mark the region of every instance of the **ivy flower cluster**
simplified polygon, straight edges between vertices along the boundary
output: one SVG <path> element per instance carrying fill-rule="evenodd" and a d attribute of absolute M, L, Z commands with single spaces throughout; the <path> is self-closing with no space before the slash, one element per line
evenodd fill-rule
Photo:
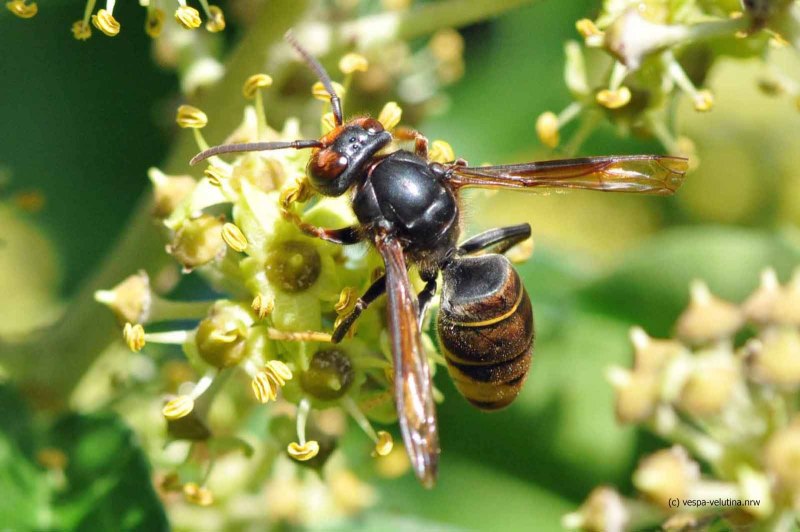
<path fill-rule="evenodd" d="M 577 512 L 565 516 L 562 524 L 571 529 L 619 531 L 661 526 L 668 530 L 705 528 L 715 524 L 725 528 L 754 526 L 766 530 L 794 530 L 800 517 L 800 408 L 797 400 L 800 387 L 800 268 L 785 286 L 781 286 L 774 270 L 763 272 L 760 287 L 739 306 L 712 295 L 705 284 L 697 281 L 691 286 L 691 301 L 676 323 L 676 339 L 652 339 L 640 328 L 631 329 L 631 338 L 635 352 L 633 369 L 614 367 L 607 373 L 616 395 L 616 417 L 620 423 L 641 425 L 674 445 L 641 459 L 632 479 L 639 497 L 628 499 L 609 486 L 596 488 Z M 747 333 L 748 339 L 736 343 Z"/>
<path fill-rule="evenodd" d="M 678 97 L 689 97 L 697 112 L 710 112 L 714 104 L 714 94 L 705 84 L 712 67 L 724 57 L 761 59 L 769 67 L 769 49 L 789 45 L 800 48 L 800 3 L 793 0 L 644 0 L 606 0 L 597 20 L 580 19 L 575 26 L 585 41 L 583 46 L 573 41 L 566 43 L 565 81 L 574 101 L 559 113 L 546 112 L 539 116 L 536 126 L 538 136 L 545 145 L 554 148 L 561 143 L 560 130 L 576 120 L 578 124 L 563 149 L 574 153 L 602 120 L 607 119 L 623 134 L 641 134 L 655 137 L 669 152 L 679 155 L 691 155 L 692 142 L 677 133 L 672 116 Z M 800 107 L 798 83 L 783 73 L 775 72 L 757 83 L 770 94 L 790 94 Z"/>
<path fill-rule="evenodd" d="M 284 451 L 275 453 L 267 471 L 285 471 L 285 461 L 323 469 L 344 430 L 329 430 L 331 412 L 347 414 L 372 442 L 372 456 L 393 463 L 386 466 L 393 477 L 408 466 L 402 447 L 396 450 L 390 432 L 373 428 L 373 423 L 388 424 L 396 422 L 390 349 L 383 308 L 379 304 L 366 310 L 343 343 L 332 345 L 329 331 L 354 308 L 359 295 L 383 270 L 378 255 L 363 246 L 340 246 L 307 236 L 298 229 L 298 220 L 326 227 L 345 227 L 356 222 L 347 198 L 315 197 L 305 178 L 309 150 L 287 150 L 239 154 L 230 163 L 213 156 L 199 181 L 188 175 L 168 175 L 155 168 L 149 170 L 155 197 L 154 216 L 161 221 L 169 242 L 166 248 L 185 272 L 197 272 L 219 296 L 210 301 L 175 301 L 158 294 L 145 272 L 136 273 L 111 289 L 96 292 L 96 299 L 111 308 L 123 328 L 123 339 L 134 353 L 154 344 L 180 345 L 195 375 L 186 382 L 186 370 L 170 377 L 175 391 L 164 398 L 161 412 L 171 438 L 210 448 L 237 431 L 236 423 L 220 432 L 208 418 L 214 403 L 234 401 L 243 426 L 254 416 L 269 420 L 258 445 Z M 254 103 L 246 109 L 244 121 L 224 142 L 280 141 L 301 138 L 299 122 L 290 118 L 279 132 L 267 123 L 262 93 L 273 84 L 270 75 L 258 74 L 246 79 L 241 92 Z M 168 475 L 167 490 L 182 490 L 186 500 L 200 505 L 211 504 L 215 497 L 204 481 L 210 474 L 181 476 L 179 470 Z M 199 150 L 209 147 L 202 130 L 209 120 L 201 110 L 184 104 L 177 110 L 177 125 L 193 131 Z M 343 99 L 350 77 L 368 67 L 365 57 L 349 53 L 339 62 L 346 79 L 334 87 Z M 399 124 L 403 110 L 392 101 L 385 105 L 378 118 L 389 132 Z M 211 470 L 214 454 L 190 452 L 185 460 L 200 460 Z M 445 161 L 453 149 L 437 140 L 431 153 Z M 321 121 L 323 134 L 333 126 L 332 113 L 324 112 Z M 311 90 L 318 99 L 329 100 L 319 83 Z M 435 356 L 432 339 L 423 336 L 432 361 Z M 259 410 L 257 405 L 270 403 L 270 408 Z"/>
<path fill-rule="evenodd" d="M 174 18 L 177 23 L 184 28 L 191 30 L 199 28 L 204 23 L 200 11 L 188 4 L 186 0 L 140 0 L 139 4 L 146 9 L 145 32 L 154 39 L 160 36 L 164 28 L 167 5 L 172 4 L 175 9 Z M 95 11 L 97 0 L 87 0 L 82 18 L 74 22 L 71 28 L 73 36 L 78 40 L 88 40 L 92 35 L 92 26 L 107 36 L 114 37 L 120 33 L 121 25 L 114 16 L 114 10 L 117 0 L 105 0 L 105 6 Z M 215 33 L 224 30 L 226 25 L 223 12 L 219 6 L 209 4 L 208 0 L 198 0 L 206 20 L 205 27 L 209 32 Z M 7 9 L 20 18 L 27 19 L 34 17 L 38 12 L 38 3 L 27 0 L 9 0 L 6 4 Z"/>

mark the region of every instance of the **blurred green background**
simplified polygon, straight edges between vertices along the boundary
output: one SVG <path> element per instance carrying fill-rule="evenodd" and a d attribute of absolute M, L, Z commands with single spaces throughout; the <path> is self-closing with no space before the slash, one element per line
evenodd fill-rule
<path fill-rule="evenodd" d="M 755 61 L 717 64 L 708 82 L 718 98 L 713 112 L 699 115 L 682 101 L 676 115 L 678 129 L 696 142 L 699 163 L 676 198 L 655 198 L 579 192 L 562 195 L 475 194 L 466 206 L 470 230 L 527 221 L 533 226 L 536 246 L 532 259 L 520 267 L 534 303 L 538 334 L 533 366 L 523 394 L 509 410 L 487 415 L 468 407 L 441 371 L 436 379 L 447 400 L 438 408 L 443 451 L 440 486 L 428 493 L 410 477 L 380 483 L 380 503 L 363 518 L 342 526 L 370 529 L 455 526 L 472 529 L 537 530 L 558 529 L 561 515 L 577 506 L 595 484 L 608 483 L 626 488 L 638 454 L 657 445 L 649 436 L 615 425 L 611 389 L 602 375 L 607 365 L 630 363 L 629 327 L 638 323 L 654 336 L 665 336 L 688 299 L 688 283 L 695 278 L 706 279 L 714 293 L 738 302 L 757 286 L 759 270 L 773 265 L 783 281 L 800 261 L 800 175 L 794 155 L 800 151 L 800 115 L 783 100 L 772 100 L 757 91 L 755 80 L 763 66 Z M 142 11 L 134 2 L 120 2 L 115 14 L 119 20 L 130 20 L 119 39 L 96 35 L 86 43 L 73 40 L 67 26 L 82 10 L 71 2 L 43 2 L 38 17 L 24 22 L 5 13 L 0 16 L 2 92 L 0 118 L 0 335 L 11 335 L 50 321 L 116 241 L 138 199 L 147 189 L 146 169 L 162 162 L 176 134 L 172 112 L 178 100 L 178 76 L 153 65 L 149 38 L 137 27 Z M 559 157 L 539 144 L 533 124 L 541 111 L 566 107 L 570 100 L 563 81 L 563 43 L 576 37 L 574 21 L 597 12 L 599 1 L 540 1 L 493 20 L 464 29 L 466 74 L 447 91 L 448 106 L 416 125 L 431 139 L 447 139 L 457 154 L 473 163 L 500 163 Z M 0 398 L 1 464 L 11 481 L 3 481 L 0 524 L 14 514 L 45 511 L 49 481 L 32 458 L 41 443 L 64 429 L 71 444 L 100 456 L 92 477 L 69 504 L 78 524 L 120 525 L 109 509 L 145 489 L 133 482 L 119 483 L 101 460 L 130 436 L 116 419 L 67 420 L 47 434 L 25 425 L 23 410 L 7 392 Z M 592 134 L 580 154 L 663 152 L 657 141 L 619 137 L 606 125 Z M 146 493 L 131 522 L 163 526 L 163 515 Z M 40 191 L 46 202 L 39 212 L 26 212 L 14 199 L 29 191 Z M 798 74 L 798 59 L 788 50 L 775 55 L 784 71 Z M 143 456 L 136 455 L 124 463 L 143 475 L 147 474 Z M 234 42 L 238 36 L 234 26 L 225 37 Z M 59 364 L 58 352 L 51 353 L 53 366 Z"/>

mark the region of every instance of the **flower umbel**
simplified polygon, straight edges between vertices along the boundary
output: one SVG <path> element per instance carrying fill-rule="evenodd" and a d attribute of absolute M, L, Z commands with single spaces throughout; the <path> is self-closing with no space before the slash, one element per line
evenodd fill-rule
<path fill-rule="evenodd" d="M 714 64 L 726 56 L 757 58 L 768 63 L 773 42 L 800 44 L 798 17 L 800 13 L 795 1 L 783 0 L 745 1 L 743 14 L 739 2 L 707 1 L 674 2 L 667 0 L 606 0 L 597 20 L 581 19 L 575 25 L 584 42 L 584 48 L 572 41 L 566 45 L 565 79 L 574 102 L 557 115 L 549 111 L 540 116 L 535 129 L 543 144 L 554 149 L 561 140 L 557 132 L 574 120 L 580 120 L 577 129 L 566 145 L 566 151 L 574 152 L 602 119 L 609 119 L 624 135 L 633 131 L 655 136 L 671 153 L 685 156 L 686 142 L 681 142 L 670 115 L 678 98 L 688 95 L 696 112 L 707 112 L 713 110 L 714 94 L 709 88 L 701 88 Z M 593 59 L 589 69 L 584 58 L 590 53 Z M 599 49 L 607 55 L 601 57 L 592 49 Z M 780 85 L 792 86 L 792 81 Z"/>
<path fill-rule="evenodd" d="M 133 351 L 180 346 L 193 371 L 171 380 L 160 406 L 170 438 L 218 446 L 219 434 L 247 433 L 243 420 L 230 418 L 221 429 L 210 414 L 213 405 L 235 405 L 236 412 L 249 412 L 269 425 L 271 443 L 289 463 L 317 469 L 326 465 L 344 428 L 331 429 L 325 420 L 331 411 L 351 417 L 372 442 L 372 455 L 376 461 L 393 455 L 394 439 L 387 430 L 375 430 L 373 423 L 393 423 L 397 418 L 392 400 L 391 359 L 384 341 L 386 324 L 380 303 L 366 310 L 360 318 L 360 331 L 333 347 L 329 332 L 343 315 L 352 311 L 359 294 L 371 284 L 380 259 L 372 253 L 349 253 L 344 247 L 306 236 L 297 226 L 300 222 L 333 227 L 352 225 L 356 220 L 346 198 L 315 198 L 304 174 L 310 153 L 303 150 L 274 150 L 232 156 L 230 162 L 219 156 L 210 158 L 202 178 L 167 175 L 155 168 L 149 171 L 156 198 L 155 218 L 162 224 L 169 240 L 167 249 L 186 273 L 196 272 L 220 295 L 208 301 L 176 301 L 164 296 L 144 272 L 130 277 L 112 289 L 97 292 L 96 299 L 109 307 L 124 326 L 124 340 Z M 273 83 L 268 74 L 255 74 L 246 80 L 241 92 L 255 104 L 246 109 L 243 123 L 234 135 L 240 142 L 293 140 L 299 137 L 297 121 L 290 119 L 281 132 L 268 125 L 261 93 Z M 181 128 L 191 129 L 200 150 L 208 148 L 201 131 L 210 119 L 201 109 L 182 104 L 175 118 Z M 350 55 L 341 62 L 346 84 L 334 84 L 343 96 L 352 75 L 363 74 L 369 63 L 362 57 Z M 201 482 L 188 482 L 182 485 L 186 500 L 203 506 L 214 500 Z M 403 109 L 392 101 L 380 113 L 388 130 L 399 124 Z M 452 148 L 443 141 L 432 142 L 431 159 L 447 163 L 455 158 Z M 213 462 L 203 458 L 209 470 Z"/>
<path fill-rule="evenodd" d="M 617 419 L 622 423 L 639 423 L 674 446 L 642 458 L 632 478 L 641 498 L 627 499 L 609 487 L 597 488 L 578 511 L 563 518 L 566 527 L 590 530 L 632 530 L 660 526 L 667 530 L 706 526 L 715 521 L 722 527 L 745 526 L 776 530 L 800 518 L 800 478 L 797 465 L 800 454 L 800 413 L 796 399 L 800 381 L 800 267 L 786 286 L 780 286 L 773 270 L 763 272 L 761 286 L 740 306 L 718 299 L 703 282 L 692 283 L 690 304 L 678 320 L 676 328 L 679 340 L 658 340 L 650 338 L 640 327 L 630 332 L 635 353 L 633 369 L 611 368 L 608 375 L 616 394 Z M 738 348 L 733 339 L 749 322 L 756 332 Z M 719 501 L 715 504 L 684 507 L 684 500 Z"/>

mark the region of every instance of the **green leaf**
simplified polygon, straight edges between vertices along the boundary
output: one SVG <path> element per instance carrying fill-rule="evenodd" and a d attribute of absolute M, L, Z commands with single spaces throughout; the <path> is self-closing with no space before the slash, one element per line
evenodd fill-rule
<path fill-rule="evenodd" d="M 47 500 L 47 488 L 44 475 L 33 459 L 34 442 L 30 422 L 30 415 L 26 406 L 8 387 L 0 387 L 0 457 L 0 522 L 4 528 L 11 530 L 29 530 L 48 527 L 50 523 L 45 512 L 40 512 Z"/>
<path fill-rule="evenodd" d="M 5 428 L 0 434 L 0 519 L 4 526 L 17 530 L 47 529 L 68 530 L 167 530 L 169 526 L 164 511 L 152 485 L 149 465 L 132 432 L 115 415 L 67 415 L 46 430 L 34 423 L 22 400 L 8 387 L 0 387 L 0 423 Z M 57 469 L 47 470 L 38 463 L 37 458 L 44 449 L 52 453 L 62 453 L 65 459 L 63 473 Z"/>
<path fill-rule="evenodd" d="M 783 235 L 772 232 L 726 227 L 695 227 L 669 230 L 649 240 L 623 257 L 618 268 L 610 274 L 587 286 L 580 294 L 582 301 L 592 309 L 644 327 L 651 334 L 664 337 L 670 333 L 672 325 L 688 302 L 689 283 L 694 279 L 705 280 L 714 294 L 739 303 L 759 285 L 759 272 L 770 265 L 775 268 L 782 280 L 787 280 L 790 271 L 800 263 L 800 248 Z"/>

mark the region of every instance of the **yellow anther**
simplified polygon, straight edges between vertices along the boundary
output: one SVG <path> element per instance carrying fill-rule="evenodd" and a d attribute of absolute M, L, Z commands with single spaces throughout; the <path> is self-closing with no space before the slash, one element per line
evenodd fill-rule
<path fill-rule="evenodd" d="M 167 402 L 162 409 L 162 415 L 168 420 L 173 421 L 183 418 L 192 412 L 194 408 L 194 399 L 187 395 L 181 395 Z"/>
<path fill-rule="evenodd" d="M 596 37 L 600 37 L 604 35 L 604 32 L 599 29 L 592 20 L 584 18 L 577 21 L 576 26 L 577 31 L 585 38 Z"/>
<path fill-rule="evenodd" d="M 35 2 L 28 5 L 25 0 L 13 0 L 6 3 L 6 8 L 19 18 L 29 19 L 35 16 L 38 12 L 38 6 Z"/>
<path fill-rule="evenodd" d="M 451 28 L 447 28 L 437 31 L 432 37 L 428 46 L 433 54 L 439 61 L 446 62 L 450 62 L 460 60 L 463 54 L 464 46 L 464 41 L 462 36 L 455 30 Z"/>
<path fill-rule="evenodd" d="M 306 202 L 311 196 L 313 192 L 305 179 L 301 179 L 288 186 L 284 187 L 281 192 L 279 201 L 283 208 L 287 208 L 292 204 L 296 202 Z"/>
<path fill-rule="evenodd" d="M 253 378 L 251 382 L 251 387 L 257 400 L 263 404 L 267 404 L 270 400 L 275 401 L 277 398 L 277 392 L 279 388 L 278 384 L 271 378 L 269 373 L 265 370 L 260 370 Z"/>
<path fill-rule="evenodd" d="M 609 109 L 617 109 L 623 107 L 629 103 L 632 95 L 630 91 L 627 87 L 623 86 L 616 90 L 604 89 L 597 93 L 596 100 L 599 104 Z"/>
<path fill-rule="evenodd" d="M 332 112 L 327 112 L 329 113 L 324 113 L 321 119 L 321 130 L 323 134 L 326 134 L 334 129 L 336 126 L 335 118 Z"/>
<path fill-rule="evenodd" d="M 345 287 L 341 292 L 338 300 L 333 309 L 340 315 L 348 313 L 354 307 L 358 297 L 358 293 L 355 288 L 349 287 Z"/>
<path fill-rule="evenodd" d="M 112 13 L 105 9 L 100 9 L 91 19 L 94 26 L 106 35 L 110 37 L 116 36 L 120 30 L 120 25 L 117 20 L 113 17 Z"/>
<path fill-rule="evenodd" d="M 145 345 L 145 332 L 143 326 L 140 324 L 132 324 L 128 322 L 125 325 L 123 331 L 123 338 L 130 349 L 135 352 L 140 351 Z"/>
<path fill-rule="evenodd" d="M 145 25 L 145 31 L 151 38 L 155 38 L 159 37 L 164 27 L 165 13 L 162 9 L 158 8 L 148 9 Z"/>
<path fill-rule="evenodd" d="M 222 185 L 223 181 L 230 177 L 226 171 L 219 167 L 211 164 L 204 170 L 204 175 L 208 180 L 211 185 L 219 187 Z"/>
<path fill-rule="evenodd" d="M 289 455 L 296 460 L 301 461 L 306 461 L 315 457 L 319 451 L 319 443 L 313 440 L 309 440 L 305 444 L 301 445 L 295 442 L 290 443 L 287 449 Z"/>
<path fill-rule="evenodd" d="M 800 96 L 799 96 L 795 98 L 795 106 L 798 111 L 800 111 Z"/>
<path fill-rule="evenodd" d="M 258 317 L 258 318 L 263 320 L 271 314 L 274 309 L 275 303 L 274 298 L 269 297 L 259 294 L 252 300 L 251 307 Z"/>
<path fill-rule="evenodd" d="M 396 102 L 390 101 L 385 104 L 379 114 L 378 119 L 386 130 L 392 130 L 398 125 L 402 117 L 402 109 Z"/>
<path fill-rule="evenodd" d="M 246 250 L 248 245 L 248 240 L 239 227 L 232 223 L 225 223 L 222 228 L 222 238 L 231 249 L 238 252 L 242 252 Z"/>
<path fill-rule="evenodd" d="M 714 98 L 712 93 L 708 90 L 700 90 L 694 97 L 694 107 L 696 111 L 701 112 L 706 112 L 711 110 L 714 104 Z"/>
<path fill-rule="evenodd" d="M 442 140 L 436 140 L 431 143 L 431 148 L 429 152 L 429 159 L 435 162 L 442 163 L 447 163 L 455 160 L 455 154 L 453 149 L 450 144 Z"/>
<path fill-rule="evenodd" d="M 293 375 L 291 371 L 285 363 L 276 360 L 272 360 L 267 362 L 264 368 L 259 371 L 253 378 L 251 382 L 251 386 L 255 396 L 261 403 L 265 403 L 276 400 L 279 389 L 286 384 L 286 381 L 292 379 Z"/>
<path fill-rule="evenodd" d="M 259 88 L 270 87 L 273 83 L 273 79 L 267 74 L 260 73 L 250 76 L 244 83 L 242 91 L 245 98 L 250 99 L 254 99 Z"/>
<path fill-rule="evenodd" d="M 208 9 L 208 14 L 209 20 L 207 21 L 205 26 L 208 31 L 214 33 L 223 31 L 225 29 L 226 25 L 224 14 L 221 8 L 215 5 L 211 5 Z"/>
<path fill-rule="evenodd" d="M 177 109 L 176 121 L 179 126 L 183 128 L 190 128 L 199 129 L 204 127 L 208 124 L 208 119 L 206 114 L 198 108 L 188 105 L 182 105 Z"/>
<path fill-rule="evenodd" d="M 212 492 L 207 488 L 192 482 L 183 485 L 183 490 L 184 496 L 188 502 L 201 506 L 210 506 L 214 501 Z"/>
<path fill-rule="evenodd" d="M 79 20 L 74 22 L 71 28 L 72 33 L 74 38 L 78 40 L 86 40 L 90 38 L 92 33 L 91 27 L 87 21 L 83 20 Z"/>
<path fill-rule="evenodd" d="M 340 70 L 345 74 L 351 74 L 355 72 L 363 72 L 367 71 L 369 64 L 367 59 L 363 55 L 355 53 L 348 53 L 341 58 L 338 64 Z"/>
<path fill-rule="evenodd" d="M 198 28 L 202 23 L 199 12 L 196 9 L 186 5 L 181 5 L 176 11 L 174 15 L 176 20 L 185 28 L 190 30 Z"/>
<path fill-rule="evenodd" d="M 283 362 L 276 360 L 272 360 L 267 362 L 265 370 L 283 387 L 287 381 L 292 379 L 293 375 L 289 367 Z"/>
<path fill-rule="evenodd" d="M 330 96 L 322 83 L 318 81 L 312 87 L 312 94 L 316 99 L 324 101 L 330 101 Z M 333 89 L 338 97 L 341 98 L 345 95 L 345 91 L 344 87 L 340 84 L 336 82 L 332 82 Z"/>
<path fill-rule="evenodd" d="M 541 142 L 550 148 L 555 148 L 560 142 L 558 117 L 552 112 L 545 112 L 540 115 L 536 122 L 536 131 Z"/>
<path fill-rule="evenodd" d="M 393 441 L 391 434 L 385 431 L 377 431 L 378 440 L 375 445 L 374 450 L 374 455 L 383 457 L 388 455 L 392 451 L 394 446 Z"/>

